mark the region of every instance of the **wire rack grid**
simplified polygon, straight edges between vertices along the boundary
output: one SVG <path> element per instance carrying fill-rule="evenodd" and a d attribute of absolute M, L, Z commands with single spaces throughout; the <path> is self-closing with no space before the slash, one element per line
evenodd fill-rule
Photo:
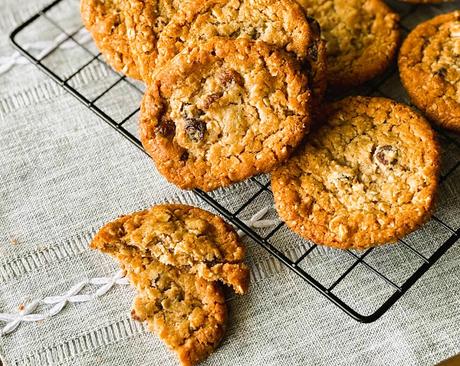
<path fill-rule="evenodd" d="M 378 319 L 407 292 L 422 275 L 435 264 L 460 237 L 460 224 L 454 220 L 447 220 L 435 213 L 431 221 L 415 233 L 399 241 L 399 245 L 366 250 L 362 252 L 352 251 L 324 250 L 289 231 L 283 223 L 270 230 L 260 230 L 248 227 L 241 218 L 243 213 L 254 212 L 257 202 L 263 199 L 273 204 L 269 178 L 265 175 L 249 179 L 247 184 L 251 185 L 244 204 L 233 210 L 221 198 L 221 190 L 209 194 L 199 190 L 194 191 L 199 197 L 246 234 L 251 239 L 345 312 L 358 321 L 368 323 Z M 82 41 L 81 35 L 85 31 L 79 19 L 77 0 L 56 0 L 14 30 L 9 38 L 21 54 L 142 151 L 140 142 L 128 124 L 136 118 L 139 111 L 138 104 L 131 105 L 132 110 L 123 113 L 102 107 L 99 102 L 115 88 L 124 85 L 140 98 L 144 91 L 143 85 L 111 70 L 109 84 L 102 85 L 98 93 L 91 95 L 76 87 L 75 79 L 94 63 L 108 69 L 101 55 L 93 45 Z M 455 9 L 455 5 L 432 7 L 428 11 L 420 6 L 404 4 L 393 1 L 391 5 L 400 13 L 403 32 L 407 34 L 417 23 L 437 13 Z M 455 136 L 438 131 L 445 153 L 441 184 L 450 178 L 458 180 L 460 161 L 460 143 Z M 379 95 L 407 101 L 400 88 L 396 91 L 392 86 L 397 75 L 394 65 L 386 74 L 356 90 L 353 94 Z M 44 21 L 57 36 L 53 45 L 40 52 L 33 52 L 32 47 L 25 40 L 32 32 L 41 40 L 41 34 L 34 31 L 34 25 Z M 54 68 L 49 60 L 56 54 L 62 51 L 70 41 L 84 57 L 69 56 L 63 70 Z M 374 298 L 368 293 L 348 292 L 348 285 L 373 281 L 380 290 L 385 287 L 384 295 Z M 287 238 L 295 244 L 288 249 L 283 243 Z M 396 268 L 395 262 L 405 265 Z"/>

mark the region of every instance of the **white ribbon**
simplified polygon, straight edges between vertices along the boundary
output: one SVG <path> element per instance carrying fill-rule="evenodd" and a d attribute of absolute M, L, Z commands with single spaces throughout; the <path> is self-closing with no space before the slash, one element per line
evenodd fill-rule
<path fill-rule="evenodd" d="M 1 331 L 1 335 L 5 335 L 10 333 L 17 329 L 19 325 L 23 322 L 27 322 L 40 321 L 46 319 L 48 315 L 38 314 L 31 314 L 37 308 L 40 303 L 38 299 L 25 306 L 18 313 L 14 314 L 0 313 L 0 320 L 8 323 Z"/>
<path fill-rule="evenodd" d="M 100 277 L 91 279 L 88 281 L 82 281 L 71 287 L 64 295 L 52 296 L 47 297 L 42 300 L 36 300 L 25 306 L 16 313 L 0 313 L 0 322 L 7 322 L 6 326 L 0 330 L 0 335 L 5 335 L 15 331 L 22 322 L 35 322 L 44 320 L 60 313 L 68 303 L 80 303 L 93 300 L 104 295 L 115 285 L 128 285 L 129 281 L 123 277 L 123 272 L 119 271 L 110 277 Z M 86 285 L 100 286 L 94 293 L 88 294 L 79 294 Z M 50 309 L 41 314 L 33 313 L 39 305 L 50 305 Z"/>
<path fill-rule="evenodd" d="M 95 296 L 97 297 L 105 295 L 114 285 L 128 285 L 129 281 L 124 277 L 123 276 L 123 272 L 119 271 L 111 278 L 94 278 L 90 280 L 90 283 L 94 285 L 103 285 L 95 292 Z"/>
<path fill-rule="evenodd" d="M 267 219 L 263 220 L 262 218 L 268 213 L 271 207 L 265 207 L 256 213 L 248 220 L 242 220 L 242 222 L 251 228 L 268 228 L 273 226 L 279 224 L 280 221 L 275 219 Z M 245 234 L 242 230 L 238 230 L 237 232 L 239 236 L 244 236 Z"/>

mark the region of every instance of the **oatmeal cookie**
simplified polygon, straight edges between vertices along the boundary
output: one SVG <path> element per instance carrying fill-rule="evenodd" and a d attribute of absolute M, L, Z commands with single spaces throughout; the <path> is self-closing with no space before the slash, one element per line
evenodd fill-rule
<path fill-rule="evenodd" d="M 399 40 L 399 17 L 381 0 L 298 0 L 299 4 L 304 8 L 308 15 L 316 19 L 321 26 L 322 36 L 327 40 L 327 48 L 328 88 L 333 92 L 342 90 L 362 83 L 371 79 L 384 71 L 391 63 L 395 55 Z"/>
<path fill-rule="evenodd" d="M 140 135 L 143 146 L 153 159 L 159 171 L 171 182 L 184 189 L 198 188 L 208 191 L 240 181 L 254 175 L 272 170 L 275 165 L 287 159 L 302 139 L 310 124 L 310 107 L 311 95 L 306 74 L 301 70 L 300 65 L 286 54 L 263 43 L 243 39 L 233 40 L 214 38 L 208 42 L 185 49 L 163 68 L 149 87 L 142 101 L 140 123 Z"/>
<path fill-rule="evenodd" d="M 151 80 L 151 76 L 155 70 L 158 54 L 157 42 L 159 35 L 182 4 L 186 3 L 186 0 L 126 0 L 124 10 L 126 22 L 127 33 L 130 49 L 143 80 L 147 83 Z"/>
<path fill-rule="evenodd" d="M 441 15 L 417 26 L 408 36 L 404 42 L 399 55 L 399 69 L 402 82 L 414 104 L 425 113 L 434 122 L 445 128 L 460 133 L 460 11 Z"/>
<path fill-rule="evenodd" d="M 249 280 L 249 270 L 243 262 L 245 254 L 245 249 L 234 229 L 227 224 L 220 218 L 202 209 L 190 206 L 177 204 L 156 205 L 149 209 L 124 216 L 104 226 L 93 239 L 91 247 L 112 255 L 122 262 L 124 257 L 144 256 L 154 258 L 160 262 L 189 272 L 209 281 L 215 281 L 219 280 L 232 287 L 237 293 L 242 294 L 247 291 Z"/>
<path fill-rule="evenodd" d="M 158 41 L 159 56 L 158 61 L 158 66 L 162 66 L 187 46 L 206 41 L 216 36 L 232 39 L 241 38 L 255 40 L 259 40 L 291 53 L 302 63 L 310 75 L 314 93 L 319 102 L 326 90 L 326 48 L 325 43 L 320 37 L 320 28 L 316 20 L 306 16 L 304 10 L 293 0 L 192 0 L 182 6 L 162 32 Z"/>
<path fill-rule="evenodd" d="M 135 298 L 131 314 L 134 320 L 146 321 L 151 331 L 159 336 L 177 355 L 183 366 L 192 366 L 205 359 L 217 346 L 224 335 L 227 316 L 227 309 L 222 288 L 217 282 L 211 282 L 194 275 L 164 264 L 152 258 L 136 256 L 124 258 L 122 264 L 130 281 L 138 290 L 138 294 Z"/>
<path fill-rule="evenodd" d="M 318 129 L 307 138 L 304 146 L 285 164 L 272 173 L 272 188 L 278 213 L 292 230 L 316 243 L 344 249 L 349 248 L 361 249 L 393 241 L 413 231 L 429 217 L 433 206 L 439 167 L 439 153 L 434 133 L 425 119 L 406 106 L 384 98 L 351 97 L 325 106 L 325 119 Z"/>
<path fill-rule="evenodd" d="M 115 70 L 135 79 L 140 79 L 141 77 L 135 63 L 129 47 L 123 10 L 124 1 L 120 0 L 81 0 L 81 14 L 84 25 L 91 34 L 97 47 L 105 57 L 107 61 Z"/>

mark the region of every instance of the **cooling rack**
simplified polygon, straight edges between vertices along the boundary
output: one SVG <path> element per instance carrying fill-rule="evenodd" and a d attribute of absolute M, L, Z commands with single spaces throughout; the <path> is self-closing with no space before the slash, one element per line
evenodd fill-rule
<path fill-rule="evenodd" d="M 219 192 L 208 193 L 198 190 L 193 192 L 246 234 L 250 238 L 329 300 L 356 320 L 367 323 L 375 321 L 394 305 L 446 252 L 460 237 L 460 224 L 448 214 L 435 212 L 430 222 L 416 232 L 399 241 L 398 245 L 369 249 L 363 252 L 353 251 L 326 250 L 295 235 L 282 223 L 271 229 L 256 229 L 245 224 L 241 216 L 254 211 L 261 200 L 272 202 L 269 177 L 259 176 L 249 180 L 244 204 L 235 210 L 230 208 L 227 200 L 223 200 Z M 139 111 L 138 104 L 124 106 L 123 111 L 103 107 L 100 102 L 108 97 L 113 89 L 123 87 L 141 97 L 143 90 L 142 84 L 110 70 L 110 77 L 105 78 L 97 93 L 88 93 L 75 82 L 86 70 L 97 65 L 107 68 L 101 55 L 89 40 L 80 21 L 77 0 L 56 0 L 34 15 L 14 30 L 10 37 L 15 48 L 42 71 L 142 151 L 141 144 L 129 124 L 136 119 Z M 393 1 L 389 4 L 401 14 L 402 31 L 406 33 L 418 23 L 439 13 L 454 10 L 459 5 L 419 6 Z M 378 95 L 409 102 L 399 84 L 394 65 L 386 74 L 356 90 L 354 94 Z M 451 179 L 459 182 L 460 144 L 457 137 L 438 130 L 444 151 L 441 186 Z M 349 286 L 370 282 L 378 286 L 380 295 L 385 288 L 384 295 L 376 297 L 370 292 L 348 291 Z M 45 33 L 56 35 L 51 44 L 39 52 L 34 48 L 34 44 L 46 41 L 37 29 L 45 24 L 51 30 Z M 66 61 L 56 68 L 51 60 L 59 53 L 65 53 Z M 288 247 L 283 244 L 287 241 L 296 243 Z"/>

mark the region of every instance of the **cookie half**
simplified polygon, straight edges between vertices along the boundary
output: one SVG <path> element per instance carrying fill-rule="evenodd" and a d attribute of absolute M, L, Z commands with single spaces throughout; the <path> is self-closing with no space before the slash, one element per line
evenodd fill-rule
<path fill-rule="evenodd" d="M 252 40 L 259 40 L 289 52 L 304 65 L 305 70 L 309 71 L 314 93 L 318 99 L 322 98 L 326 88 L 326 50 L 325 43 L 320 37 L 320 28 L 315 20 L 306 16 L 305 11 L 293 0 L 192 0 L 183 4 L 180 10 L 172 17 L 170 22 L 164 29 L 158 41 L 159 56 L 158 63 L 160 67 L 170 60 L 187 46 L 207 41 L 216 36 L 232 39 L 242 38 Z"/>
<path fill-rule="evenodd" d="M 333 92 L 340 91 L 363 83 L 373 78 L 384 71 L 390 64 L 395 56 L 399 40 L 399 17 L 381 0 L 332 0 L 328 1 L 320 0 L 298 0 L 299 4 L 303 7 L 308 15 L 316 19 L 321 26 L 322 36 L 327 40 L 327 50 L 328 88 Z"/>
<path fill-rule="evenodd" d="M 131 257 L 123 261 L 123 267 L 131 283 L 136 287 L 138 294 L 134 301 L 131 314 L 134 319 L 140 321 L 146 321 L 151 331 L 159 336 L 169 348 L 175 351 L 180 361 L 183 366 L 192 366 L 205 359 L 217 346 L 224 335 L 227 316 L 227 309 L 223 292 L 221 286 L 216 282 L 207 281 L 197 276 L 163 264 L 151 258 L 139 257 Z"/>
<path fill-rule="evenodd" d="M 311 94 L 307 77 L 297 62 L 286 54 L 263 43 L 244 39 L 232 40 L 215 38 L 210 41 L 185 49 L 163 68 L 149 87 L 142 101 L 140 123 L 140 135 L 143 146 L 153 159 L 159 171 L 171 182 L 184 189 L 198 188 L 208 191 L 240 181 L 257 174 L 270 171 L 279 163 L 287 159 L 302 139 L 310 124 L 310 108 Z"/>
<path fill-rule="evenodd" d="M 434 133 L 425 119 L 406 106 L 384 98 L 351 97 L 325 106 L 325 119 L 316 131 L 309 135 L 305 143 L 289 161 L 274 171 L 272 175 L 272 186 L 277 212 L 292 230 L 316 243 L 344 249 L 349 248 L 361 249 L 394 241 L 419 227 L 430 216 L 436 191 L 439 166 L 439 153 Z"/>
<path fill-rule="evenodd" d="M 141 79 L 140 75 L 130 50 L 126 30 L 125 19 L 123 9 L 124 5 L 124 1 L 120 0 L 81 0 L 81 14 L 83 22 L 86 28 L 91 34 L 96 45 L 107 61 L 115 70 L 135 79 Z"/>
<path fill-rule="evenodd" d="M 156 205 L 150 209 L 124 216 L 104 226 L 97 234 L 91 243 L 91 247 L 114 256 L 123 263 L 126 257 L 135 257 L 140 256 L 153 258 L 166 265 L 172 266 L 198 276 L 209 281 L 220 281 L 232 287 L 236 293 L 242 294 L 247 292 L 249 281 L 249 270 L 243 262 L 245 254 L 245 249 L 234 229 L 227 224 L 220 218 L 204 210 L 191 206 L 176 204 Z"/>
<path fill-rule="evenodd" d="M 399 67 L 401 80 L 413 103 L 420 109 L 434 122 L 445 128 L 460 133 L 460 11 L 441 15 L 419 25 L 409 34 L 402 46 L 399 56 Z"/>
<path fill-rule="evenodd" d="M 151 79 L 151 76 L 154 72 L 156 67 L 158 54 L 158 39 L 159 35 L 182 4 L 187 1 L 182 0 L 125 0 L 124 14 L 126 19 L 127 37 L 129 41 L 130 50 L 132 54 L 143 80 L 148 83 Z"/>

